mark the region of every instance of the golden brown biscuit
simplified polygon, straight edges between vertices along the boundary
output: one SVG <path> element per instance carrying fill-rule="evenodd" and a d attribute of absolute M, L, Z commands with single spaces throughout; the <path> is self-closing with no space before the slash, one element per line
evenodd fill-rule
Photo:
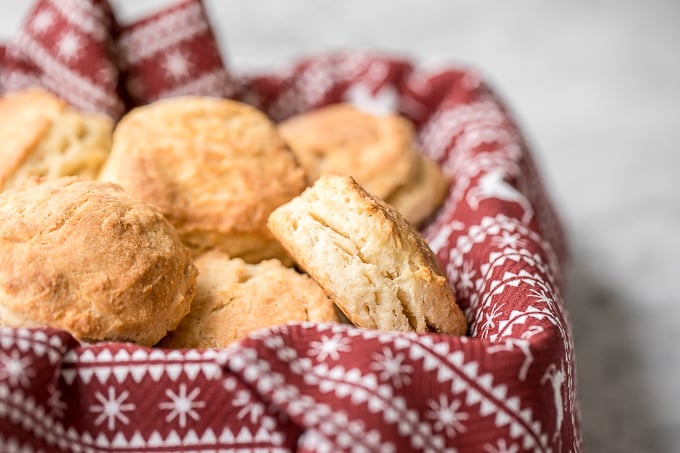
<path fill-rule="evenodd" d="M 437 163 L 423 156 L 419 163 L 416 177 L 410 182 L 391 193 L 385 200 L 391 206 L 403 215 L 413 225 L 419 226 L 432 215 L 443 203 L 448 193 L 449 181 Z"/>
<path fill-rule="evenodd" d="M 196 259 L 199 275 L 196 294 L 189 314 L 175 331 L 162 340 L 158 346 L 172 348 L 221 348 L 257 329 L 298 321 L 337 322 L 338 318 L 333 303 L 310 277 L 284 266 L 277 260 L 268 260 L 255 264 L 248 264 L 239 258 L 233 259 L 218 251 L 210 251 Z"/>
<path fill-rule="evenodd" d="M 31 180 L 0 194 L 0 324 L 13 327 L 47 325 L 67 330 L 83 341 L 115 340 L 128 341 L 151 346 L 176 326 L 188 312 L 195 291 L 196 271 L 189 253 L 172 227 L 156 209 L 128 195 L 116 185 L 68 177 L 44 182 Z"/>
<path fill-rule="evenodd" d="M 82 113 L 70 107 L 66 103 L 50 93 L 37 89 L 33 89 L 0 98 L 0 190 L 10 188 L 33 175 L 49 179 L 65 176 L 77 175 L 86 178 L 95 179 L 110 150 L 113 124 L 112 119 L 106 116 Z"/>
<path fill-rule="evenodd" d="M 410 122 L 398 115 L 373 115 L 362 111 L 349 104 L 336 104 L 293 117 L 279 124 L 278 128 L 281 135 L 288 143 L 306 172 L 311 183 L 322 175 L 350 175 L 369 192 L 375 196 L 384 199 L 399 187 L 409 183 L 414 178 L 419 158 L 418 152 L 414 145 L 414 131 Z"/>
<path fill-rule="evenodd" d="M 301 192 L 307 184 L 303 170 L 266 116 L 252 107 L 235 101 L 200 97 L 183 97 L 159 101 L 133 110 L 124 117 L 114 131 L 112 151 L 99 179 L 118 183 L 132 194 L 158 207 L 177 229 L 184 242 L 197 253 L 216 247 L 235 257 L 241 257 L 250 263 L 272 257 L 283 257 L 283 250 L 266 229 L 266 218 L 273 209 Z"/>
<path fill-rule="evenodd" d="M 351 177 L 323 176 L 299 196 L 276 209 L 269 217 L 268 226 L 300 266 L 313 277 L 351 321 L 358 326 L 390 330 L 423 332 L 432 331 L 461 335 L 466 332 L 466 322 L 436 258 L 421 235 L 397 212 L 369 194 Z"/>

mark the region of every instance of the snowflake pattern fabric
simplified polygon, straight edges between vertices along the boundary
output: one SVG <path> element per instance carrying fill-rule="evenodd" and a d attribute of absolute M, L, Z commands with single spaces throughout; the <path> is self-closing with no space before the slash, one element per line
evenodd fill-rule
<path fill-rule="evenodd" d="M 474 70 L 456 67 L 428 74 L 411 62 L 376 53 L 347 51 L 308 57 L 262 75 L 233 76 L 224 68 L 201 1 L 184 0 L 124 28 L 117 24 L 108 3 L 102 0 L 38 1 L 16 40 L 0 50 L 0 81 L 5 92 L 38 83 L 80 107 L 118 117 L 129 107 L 178 94 L 228 96 L 253 104 L 277 120 L 333 102 L 346 101 L 372 112 L 396 111 L 414 120 L 423 152 L 439 163 L 453 182 L 444 206 L 422 232 L 444 268 L 471 327 L 467 337 L 389 333 L 337 324 L 298 323 L 261 330 L 225 350 L 164 350 L 118 343 L 80 344 L 65 332 L 47 328 L 18 329 L 0 328 L 0 451 L 300 451 L 553 452 L 582 451 L 571 332 L 561 294 L 566 252 L 562 231 L 521 133 L 505 106 Z"/>
<path fill-rule="evenodd" d="M 100 0 L 72 0 L 67 2 L 54 0 L 37 1 L 23 27 L 6 49 L 2 64 L 3 70 L 0 76 L 0 88 L 4 91 L 14 91 L 37 85 L 58 93 L 68 102 L 85 111 L 105 113 L 117 118 L 123 113 L 124 105 L 118 91 L 120 73 L 117 54 L 114 43 L 117 38 L 118 28 L 111 8 L 108 2 Z"/>

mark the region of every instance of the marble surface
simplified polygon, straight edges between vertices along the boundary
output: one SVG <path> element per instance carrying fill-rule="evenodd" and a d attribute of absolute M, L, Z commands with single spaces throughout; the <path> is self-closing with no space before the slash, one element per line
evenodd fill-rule
<path fill-rule="evenodd" d="M 215 0 L 207 2 L 229 64 L 239 70 L 255 70 L 282 63 L 300 54 L 348 47 L 377 48 L 410 56 L 425 65 L 461 63 L 480 69 L 510 104 L 531 144 L 549 189 L 567 225 L 573 255 L 566 297 L 575 333 L 579 391 L 586 448 L 592 452 L 631 452 L 680 451 L 680 352 L 674 341 L 680 319 L 680 80 L 680 3 L 672 0 L 649 2 L 603 0 L 598 2 L 481 1 L 411 0 L 333 1 Z M 0 41 L 9 38 L 17 28 L 30 2 L 3 2 L 0 6 Z M 159 0 L 115 1 L 122 16 L 128 20 L 163 3 Z"/>

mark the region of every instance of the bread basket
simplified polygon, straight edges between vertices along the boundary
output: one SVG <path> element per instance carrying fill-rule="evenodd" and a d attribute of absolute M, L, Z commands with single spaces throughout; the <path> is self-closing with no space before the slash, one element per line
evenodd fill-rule
<path fill-rule="evenodd" d="M 127 26 L 118 25 L 108 2 L 83 0 L 66 7 L 64 2 L 38 1 L 17 38 L 0 52 L 0 78 L 4 92 L 40 84 L 81 108 L 120 117 L 130 107 L 173 95 L 196 94 L 231 97 L 253 104 L 277 120 L 330 103 L 348 101 L 372 111 L 398 111 L 415 122 L 422 151 L 439 163 L 453 182 L 446 203 L 422 231 L 445 270 L 470 324 L 468 337 L 371 331 L 341 324 L 292 324 L 261 330 L 225 350 L 166 350 L 119 343 L 81 344 L 65 332 L 47 328 L 0 329 L 0 451 L 368 451 L 537 452 L 582 450 L 572 336 L 562 294 L 567 252 L 561 227 L 523 137 L 504 104 L 474 70 L 453 66 L 432 73 L 419 68 L 416 62 L 375 52 L 343 51 L 302 58 L 263 75 L 235 75 L 225 69 L 201 1 L 185 0 Z"/>

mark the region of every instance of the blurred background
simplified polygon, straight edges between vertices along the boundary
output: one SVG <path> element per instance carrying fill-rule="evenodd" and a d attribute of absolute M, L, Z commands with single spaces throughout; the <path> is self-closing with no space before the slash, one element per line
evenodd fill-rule
<path fill-rule="evenodd" d="M 635 452 L 680 451 L 680 348 L 674 344 L 680 321 L 680 48 L 680 3 L 672 0 L 649 2 L 603 0 L 596 2 L 483 1 L 413 0 L 334 1 L 215 0 L 206 2 L 228 66 L 238 72 L 262 71 L 308 53 L 348 48 L 375 48 L 405 56 L 424 66 L 467 65 L 478 69 L 510 105 L 532 148 L 548 188 L 567 227 L 572 253 L 567 302 L 575 336 L 578 378 L 585 444 L 589 452 Z M 0 41 L 7 41 L 15 33 L 32 2 L 3 2 L 0 8 Z M 122 23 L 136 18 L 170 2 L 157 0 L 115 0 Z"/>

